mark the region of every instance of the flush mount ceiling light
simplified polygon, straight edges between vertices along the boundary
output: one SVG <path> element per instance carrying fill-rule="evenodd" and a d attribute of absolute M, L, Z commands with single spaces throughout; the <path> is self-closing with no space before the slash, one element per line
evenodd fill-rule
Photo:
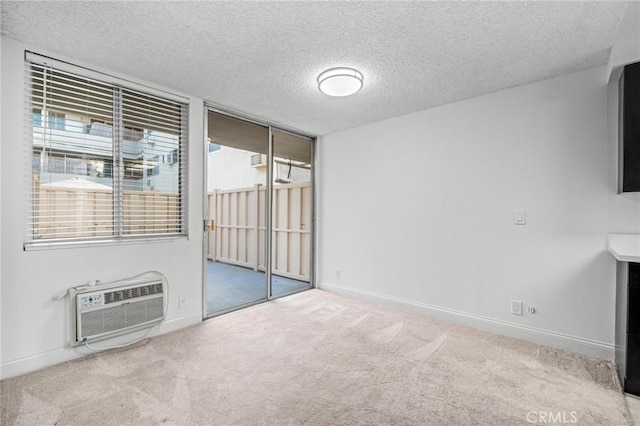
<path fill-rule="evenodd" d="M 330 96 L 341 97 L 352 95 L 361 89 L 363 85 L 363 74 L 353 68 L 341 67 L 329 69 L 321 73 L 318 77 L 318 87 L 320 91 Z"/>

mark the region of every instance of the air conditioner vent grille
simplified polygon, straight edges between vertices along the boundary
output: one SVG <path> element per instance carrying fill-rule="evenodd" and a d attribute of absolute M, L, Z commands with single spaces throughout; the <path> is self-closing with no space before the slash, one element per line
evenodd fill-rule
<path fill-rule="evenodd" d="M 152 284 L 118 290 L 104 293 L 105 301 L 105 305 L 117 302 L 141 297 L 151 295 L 163 293 L 163 287 L 161 283 L 156 284 Z"/>
<path fill-rule="evenodd" d="M 163 313 L 163 298 L 153 298 L 124 304 L 99 310 L 82 313 L 81 318 L 81 336 L 93 336 L 128 328 L 156 320 L 162 317 Z"/>
<path fill-rule="evenodd" d="M 259 154 L 252 154 L 250 158 L 252 167 L 265 167 L 266 165 L 266 155 L 258 153 Z"/>

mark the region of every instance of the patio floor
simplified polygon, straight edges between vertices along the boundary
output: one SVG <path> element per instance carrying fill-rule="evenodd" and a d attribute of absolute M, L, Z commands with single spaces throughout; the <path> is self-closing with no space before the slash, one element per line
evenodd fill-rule
<path fill-rule="evenodd" d="M 207 283 L 207 302 L 208 314 L 211 314 L 266 299 L 265 273 L 246 268 L 219 262 L 208 261 L 207 268 L 208 272 Z M 274 296 L 308 288 L 310 283 L 277 276 L 272 274 L 272 291 Z"/>

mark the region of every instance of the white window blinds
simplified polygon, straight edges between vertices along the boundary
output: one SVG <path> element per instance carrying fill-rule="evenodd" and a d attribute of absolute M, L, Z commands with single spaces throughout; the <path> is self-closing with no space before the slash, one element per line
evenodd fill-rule
<path fill-rule="evenodd" d="M 28 200 L 25 247 L 51 243 L 116 240 L 187 235 L 187 141 L 188 104 L 115 83 L 112 78 L 95 78 L 26 60 L 26 140 L 29 162 L 27 166 Z"/>

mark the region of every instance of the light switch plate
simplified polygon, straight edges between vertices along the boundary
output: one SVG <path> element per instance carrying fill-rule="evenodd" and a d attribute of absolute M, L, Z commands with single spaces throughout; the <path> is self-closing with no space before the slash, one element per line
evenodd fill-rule
<path fill-rule="evenodd" d="M 517 225 L 526 225 L 526 211 L 515 211 L 514 216 L 514 224 Z"/>

